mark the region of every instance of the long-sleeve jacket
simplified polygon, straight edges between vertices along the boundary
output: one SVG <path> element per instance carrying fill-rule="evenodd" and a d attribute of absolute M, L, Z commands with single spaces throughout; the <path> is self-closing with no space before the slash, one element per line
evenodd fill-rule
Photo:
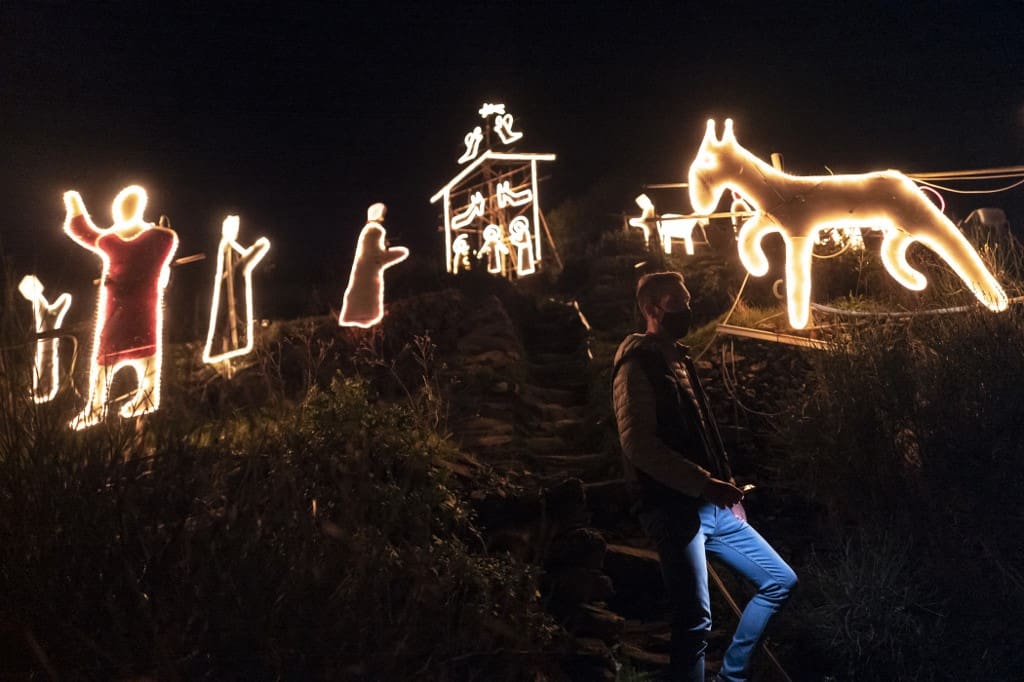
<path fill-rule="evenodd" d="M 654 503 L 681 495 L 698 498 L 709 477 L 730 481 L 732 477 L 728 459 L 706 395 L 701 386 L 686 347 L 653 335 L 633 334 L 623 341 L 616 354 L 613 384 L 613 399 L 627 479 L 637 483 L 643 502 Z"/>

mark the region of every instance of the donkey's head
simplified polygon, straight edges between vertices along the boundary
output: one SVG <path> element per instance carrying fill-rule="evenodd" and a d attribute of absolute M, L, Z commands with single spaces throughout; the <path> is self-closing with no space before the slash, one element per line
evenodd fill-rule
<path fill-rule="evenodd" d="M 733 123 L 731 119 L 726 119 L 722 139 L 716 139 L 714 118 L 707 121 L 706 133 L 696 156 L 689 169 L 688 175 L 689 195 L 694 212 L 706 214 L 713 212 L 726 188 L 728 179 L 740 171 L 739 164 L 735 153 L 737 142 L 733 132 Z"/>

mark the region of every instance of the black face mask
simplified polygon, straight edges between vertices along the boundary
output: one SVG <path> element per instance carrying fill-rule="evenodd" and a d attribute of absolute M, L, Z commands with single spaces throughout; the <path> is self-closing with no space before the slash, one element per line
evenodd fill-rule
<path fill-rule="evenodd" d="M 679 311 L 664 311 L 660 323 L 662 329 L 670 336 L 676 339 L 680 339 L 686 336 L 690 329 L 692 313 L 689 307 Z"/>

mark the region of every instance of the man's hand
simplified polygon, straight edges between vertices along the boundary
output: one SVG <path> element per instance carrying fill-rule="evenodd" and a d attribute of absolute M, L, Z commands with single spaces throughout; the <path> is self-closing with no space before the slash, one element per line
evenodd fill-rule
<path fill-rule="evenodd" d="M 742 490 L 728 482 L 713 478 L 709 478 L 702 491 L 701 496 L 706 500 L 721 508 L 728 508 L 741 502 L 744 496 Z"/>
<path fill-rule="evenodd" d="M 746 522 L 747 518 L 745 510 L 742 503 L 737 503 L 730 508 L 730 509 L 734 516 L 741 521 Z"/>
<path fill-rule="evenodd" d="M 64 195 L 64 200 L 68 216 L 72 218 L 85 214 L 85 209 L 84 204 L 81 197 L 77 191 L 67 191 Z"/>

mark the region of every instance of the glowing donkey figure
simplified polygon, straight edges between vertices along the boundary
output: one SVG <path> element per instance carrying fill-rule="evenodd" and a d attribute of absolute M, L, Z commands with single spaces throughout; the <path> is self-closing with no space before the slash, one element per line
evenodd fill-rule
<path fill-rule="evenodd" d="M 712 213 L 726 188 L 740 193 L 756 213 L 743 224 L 738 236 L 739 255 L 746 269 L 756 277 L 766 274 L 770 265 L 760 243 L 765 234 L 780 232 L 786 247 L 786 281 L 789 321 L 794 328 L 806 327 L 809 316 L 812 252 L 817 232 L 829 228 L 871 227 L 885 232 L 880 254 L 887 271 L 902 285 L 913 290 L 922 290 L 928 281 L 906 261 L 906 250 L 916 240 L 938 253 L 986 306 L 998 312 L 1008 307 L 1006 294 L 962 233 L 926 198 L 911 179 L 895 170 L 852 175 L 824 176 L 793 176 L 773 168 L 739 145 L 734 135 L 731 118 L 726 120 L 722 139 L 716 140 L 714 119 L 708 121 L 706 133 L 688 176 L 690 201 L 696 213 Z"/>

